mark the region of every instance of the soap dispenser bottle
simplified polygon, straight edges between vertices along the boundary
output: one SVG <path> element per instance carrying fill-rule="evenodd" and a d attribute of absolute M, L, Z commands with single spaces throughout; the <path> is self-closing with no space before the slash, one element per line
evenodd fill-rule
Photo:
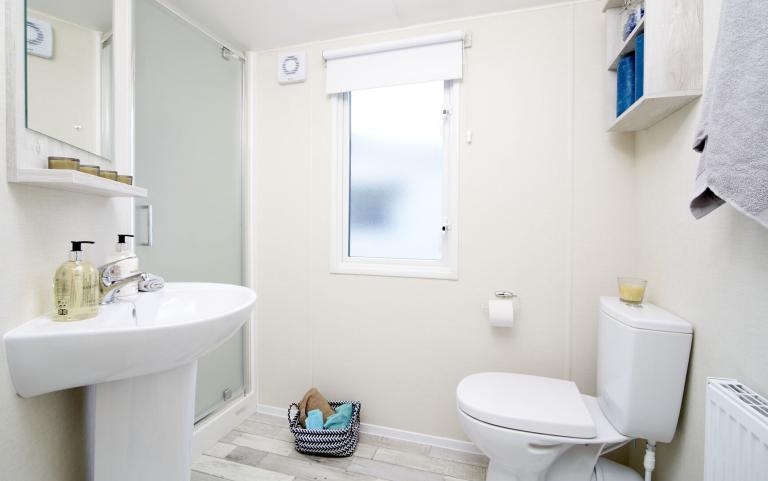
<path fill-rule="evenodd" d="M 107 259 L 107 263 L 112 265 L 111 271 L 113 276 L 119 279 L 127 277 L 139 271 L 139 267 L 138 258 L 134 252 L 130 250 L 127 241 L 128 236 L 132 238 L 135 236 L 128 234 L 118 234 L 118 242 L 116 245 L 115 252 Z M 121 297 L 138 294 L 138 282 L 133 282 L 121 288 L 115 293 L 115 297 Z"/>
<path fill-rule="evenodd" d="M 82 244 L 95 244 L 91 241 L 72 241 L 72 249 L 69 255 L 69 260 L 61 265 L 56 271 L 54 281 L 54 290 L 55 310 L 53 318 L 57 321 L 74 321 L 86 319 L 96 316 L 98 312 L 99 292 L 99 274 L 97 268 L 83 258 Z"/>

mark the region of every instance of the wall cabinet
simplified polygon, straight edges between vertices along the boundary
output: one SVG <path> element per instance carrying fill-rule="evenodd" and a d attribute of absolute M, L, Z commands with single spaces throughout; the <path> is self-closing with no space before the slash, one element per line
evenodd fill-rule
<path fill-rule="evenodd" d="M 642 130 L 650 127 L 701 96 L 703 77 L 702 32 L 702 0 L 645 0 L 645 13 L 627 39 L 622 39 L 624 0 L 606 0 L 604 11 L 606 15 L 607 75 L 607 129 L 612 132 L 625 132 Z M 637 39 L 640 34 L 644 36 L 643 74 L 643 95 L 617 117 L 617 69 L 619 61 L 623 56 L 635 52 Z"/>

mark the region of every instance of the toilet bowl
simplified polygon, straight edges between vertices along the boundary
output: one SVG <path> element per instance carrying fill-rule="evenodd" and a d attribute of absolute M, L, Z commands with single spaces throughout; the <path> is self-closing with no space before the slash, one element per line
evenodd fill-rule
<path fill-rule="evenodd" d="M 581 395 L 573 382 L 556 379 L 510 373 L 481 373 L 464 378 L 457 388 L 457 405 L 460 423 L 465 433 L 490 460 L 486 481 L 590 481 L 594 474 L 598 456 L 627 443 L 631 439 L 617 432 L 603 414 L 595 397 Z M 635 481 L 637 477 L 607 478 L 602 476 L 599 481 Z M 633 475 L 638 473 L 622 466 Z"/>
<path fill-rule="evenodd" d="M 494 372 L 474 374 L 463 379 L 457 387 L 456 396 L 460 424 L 467 435 L 489 459 L 487 481 L 636 481 L 641 479 L 635 471 L 599 457 L 637 437 L 665 443 L 673 439 L 679 414 L 692 337 L 691 324 L 647 302 L 641 308 L 625 305 L 616 298 L 603 297 L 599 302 L 597 398 L 581 394 L 573 381 L 513 373 Z"/>
<path fill-rule="evenodd" d="M 643 481 L 643 478 L 635 471 L 625 466 L 605 458 L 600 458 L 597 463 L 591 481 Z"/>

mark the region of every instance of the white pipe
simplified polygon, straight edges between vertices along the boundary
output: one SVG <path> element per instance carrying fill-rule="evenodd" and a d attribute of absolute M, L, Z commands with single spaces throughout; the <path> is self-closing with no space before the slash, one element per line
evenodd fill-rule
<path fill-rule="evenodd" d="M 645 470 L 645 481 L 652 481 L 652 473 L 655 468 L 655 457 L 656 441 L 647 440 L 646 447 L 645 455 L 643 463 Z"/>

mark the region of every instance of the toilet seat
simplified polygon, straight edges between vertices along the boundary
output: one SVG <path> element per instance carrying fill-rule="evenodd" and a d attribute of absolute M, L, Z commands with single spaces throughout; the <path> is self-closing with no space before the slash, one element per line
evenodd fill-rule
<path fill-rule="evenodd" d="M 457 389 L 457 398 L 459 410 L 481 422 L 507 429 L 552 436 L 590 440 L 596 437 L 598 432 L 594 419 L 575 383 L 558 379 L 512 373 L 502 373 L 496 372 L 471 375 L 461 381 Z"/>
<path fill-rule="evenodd" d="M 514 436 L 529 442 L 546 444 L 585 445 L 603 445 L 608 446 L 625 444 L 633 439 L 620 433 L 613 427 L 602 411 L 596 398 L 588 395 L 580 395 L 595 423 L 597 434 L 594 438 L 589 439 L 552 435 L 513 429 L 491 424 L 473 417 L 457 406 L 458 415 L 466 421 L 487 432 L 492 432 L 494 436 L 500 436 L 505 437 Z"/>

